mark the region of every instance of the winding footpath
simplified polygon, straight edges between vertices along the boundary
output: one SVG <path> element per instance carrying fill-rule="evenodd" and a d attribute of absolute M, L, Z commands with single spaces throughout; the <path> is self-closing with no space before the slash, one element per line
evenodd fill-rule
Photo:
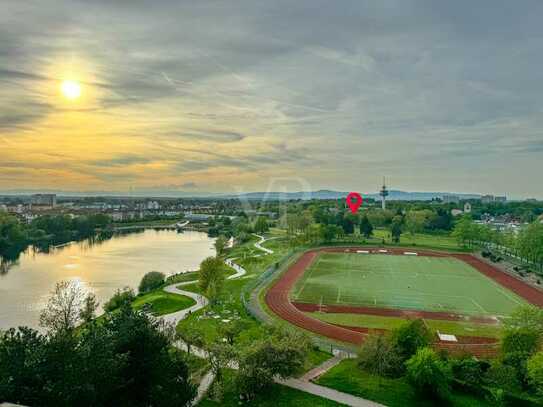
<path fill-rule="evenodd" d="M 310 381 L 321 375 L 341 361 L 341 358 L 336 356 L 310 371 L 300 378 L 293 378 L 286 380 L 274 380 L 279 384 L 283 385 L 346 405 L 358 407 L 383 407 L 380 404 L 322 386 L 313 383 Z M 180 289 L 179 286 L 187 286 L 198 282 L 198 280 L 184 282 L 171 284 L 162 289 L 169 293 L 187 296 L 196 301 L 196 304 L 186 309 L 161 316 L 160 318 L 167 323 L 175 326 L 189 315 L 207 306 L 209 302 L 205 296 L 193 292 Z M 197 405 L 203 398 L 214 381 L 214 375 L 210 369 L 204 376 L 199 385 L 196 398 L 192 402 L 193 406 Z M 237 279 L 247 274 L 247 270 L 233 261 L 237 258 L 230 258 L 225 260 L 225 264 L 235 270 L 235 273 L 227 277 L 228 280 Z M 262 243 L 275 238 L 267 239 L 263 236 L 254 234 L 260 240 L 254 244 L 254 247 L 264 252 L 264 255 L 274 254 L 273 250 L 263 247 Z M 192 346 L 190 351 L 195 355 L 202 358 L 207 358 L 208 354 L 205 350 Z M 184 342 L 178 341 L 175 345 L 181 349 L 186 351 L 187 347 Z M 238 366 L 232 366 L 234 369 Z"/>

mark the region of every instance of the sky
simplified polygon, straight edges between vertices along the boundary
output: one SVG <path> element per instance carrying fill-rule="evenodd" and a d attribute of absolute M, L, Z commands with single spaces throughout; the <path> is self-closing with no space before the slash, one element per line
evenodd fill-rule
<path fill-rule="evenodd" d="M 377 191 L 385 175 L 390 188 L 412 191 L 441 191 L 497 194 L 515 198 L 543 197 L 543 2 L 526 0 L 517 2 L 497 0 L 463 1 L 408 0 L 350 1 L 306 0 L 288 1 L 58 0 L 2 0 L 0 19 L 0 191 L 23 190 L 106 191 L 160 193 L 236 192 L 321 189 Z M 81 96 L 71 100 L 61 93 L 61 83 L 68 80 L 80 84 Z"/>

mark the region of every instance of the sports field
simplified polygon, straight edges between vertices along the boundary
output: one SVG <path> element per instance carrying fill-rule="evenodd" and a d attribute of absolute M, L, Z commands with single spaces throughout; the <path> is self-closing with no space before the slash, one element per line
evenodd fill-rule
<path fill-rule="evenodd" d="M 522 298 L 482 274 L 461 260 L 451 257 L 441 257 L 348 253 L 321 253 L 297 283 L 291 292 L 291 301 L 319 304 L 392 308 L 446 312 L 485 316 L 507 316 L 518 306 L 526 303 Z"/>

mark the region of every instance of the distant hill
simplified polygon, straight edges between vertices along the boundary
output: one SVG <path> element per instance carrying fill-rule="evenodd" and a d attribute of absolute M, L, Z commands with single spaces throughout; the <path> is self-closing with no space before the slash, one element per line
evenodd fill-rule
<path fill-rule="evenodd" d="M 349 192 L 345 192 L 328 190 L 317 190 L 319 191 L 301 192 L 289 192 L 285 193 L 275 192 L 257 192 L 235 195 L 229 195 L 224 197 L 233 198 L 238 197 L 239 199 L 256 200 L 284 200 L 335 199 L 345 198 Z M 406 201 L 410 200 L 417 201 L 421 201 L 430 200 L 434 198 L 441 198 L 445 195 L 455 195 L 462 199 L 478 199 L 482 196 L 475 194 L 452 193 L 446 192 L 409 192 L 397 190 L 390 190 L 387 200 L 402 200 Z M 380 199 L 379 193 L 362 193 L 362 196 L 367 198 Z"/>
<path fill-rule="evenodd" d="M 225 194 L 205 192 L 175 191 L 136 191 L 131 194 L 107 191 L 83 191 L 41 190 L 30 190 L 20 190 L 0 191 L 0 196 L 25 195 L 27 196 L 34 193 L 55 193 L 60 197 L 81 197 L 94 196 L 124 198 L 169 198 L 198 198 L 221 199 L 261 200 L 306 200 L 313 199 L 324 200 L 345 198 L 349 192 L 329 190 L 322 190 L 303 192 L 255 192 L 239 194 Z M 389 190 L 388 200 L 416 200 L 421 201 L 430 200 L 433 198 L 441 198 L 445 195 L 455 195 L 460 197 L 460 199 L 478 199 L 481 195 L 443 192 L 409 192 L 397 190 Z M 380 199 L 379 193 L 362 193 L 363 197 L 367 198 Z"/>

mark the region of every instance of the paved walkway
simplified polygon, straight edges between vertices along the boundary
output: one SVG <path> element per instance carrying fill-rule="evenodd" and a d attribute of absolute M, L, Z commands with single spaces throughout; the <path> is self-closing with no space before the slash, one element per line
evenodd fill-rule
<path fill-rule="evenodd" d="M 332 389 L 299 379 L 292 378 L 284 381 L 275 381 L 278 383 L 293 388 L 318 396 L 350 406 L 359 407 L 384 407 L 383 405 L 358 397 L 345 393 L 337 391 Z"/>
<path fill-rule="evenodd" d="M 274 251 L 265 247 L 261 246 L 261 244 L 268 240 L 271 240 L 275 238 L 273 238 L 267 239 L 263 236 L 256 234 L 252 234 L 255 236 L 259 238 L 260 240 L 254 244 L 254 246 L 267 254 L 271 254 L 275 252 Z"/>
<path fill-rule="evenodd" d="M 162 289 L 169 293 L 183 295 L 191 298 L 195 300 L 196 304 L 188 308 L 172 313 L 161 316 L 161 319 L 168 323 L 173 324 L 176 326 L 179 321 L 183 320 L 186 316 L 191 314 L 191 313 L 203 308 L 209 304 L 208 300 L 203 295 L 188 291 L 182 290 L 177 287 L 181 286 L 185 286 L 190 285 L 198 281 L 197 280 L 185 282 L 172 284 L 167 286 Z"/>
<path fill-rule="evenodd" d="M 304 374 L 301 378 L 301 380 L 306 381 L 310 381 L 322 376 L 322 375 L 345 359 L 345 357 L 337 355 L 327 360 L 320 365 L 316 367 Z"/>
<path fill-rule="evenodd" d="M 321 375 L 341 361 L 345 356 L 336 355 L 310 371 L 299 379 L 276 380 L 276 383 L 300 390 L 308 393 L 351 406 L 362 407 L 383 407 L 382 405 L 345 393 L 340 392 L 326 387 L 317 385 L 309 381 Z M 184 295 L 194 299 L 196 304 L 184 310 L 165 315 L 161 317 L 166 322 L 171 323 L 175 326 L 188 315 L 207 306 L 209 302 L 205 296 L 180 289 L 179 286 L 184 286 L 196 283 L 198 280 L 172 284 L 164 287 L 164 291 L 175 294 Z M 197 405 L 203 398 L 209 389 L 214 380 L 214 376 L 211 370 L 205 374 L 199 385 L 196 398 L 192 402 L 193 406 Z M 235 258 L 225 260 L 226 264 L 237 272 L 226 279 L 235 279 L 247 274 L 246 270 L 241 266 L 233 262 Z M 266 248 L 260 245 L 270 239 L 266 239 L 262 236 L 254 234 L 261 239 L 253 245 L 267 254 L 272 254 L 273 250 Z M 201 358 L 207 358 L 208 354 L 205 350 L 192 346 L 191 353 Z M 187 352 L 187 346 L 183 341 L 179 341 L 174 345 Z M 232 364 L 231 368 L 238 369 L 238 365 Z"/>

